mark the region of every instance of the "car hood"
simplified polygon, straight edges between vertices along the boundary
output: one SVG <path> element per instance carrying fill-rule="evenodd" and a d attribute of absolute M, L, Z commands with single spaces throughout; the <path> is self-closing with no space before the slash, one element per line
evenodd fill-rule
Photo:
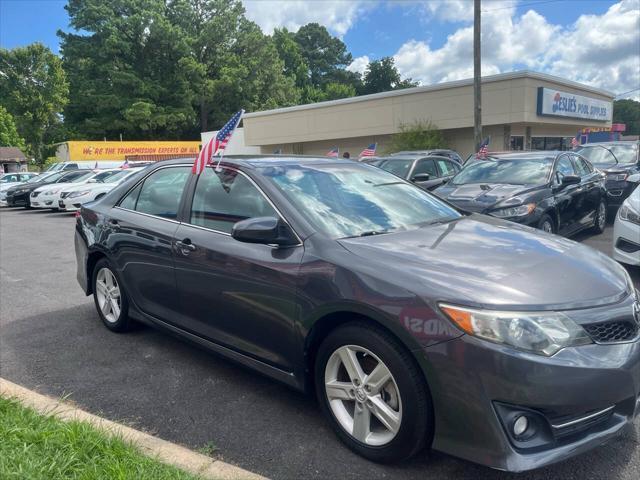
<path fill-rule="evenodd" d="M 113 188 L 118 184 L 114 183 L 87 183 L 83 184 L 69 185 L 69 188 L 65 188 L 63 191 L 67 192 L 80 191 L 91 191 L 107 189 Z"/>
<path fill-rule="evenodd" d="M 513 310 L 541 310 L 581 308 L 618 302 L 631 293 L 624 271 L 618 264 L 595 250 L 564 238 L 483 215 L 474 214 L 452 222 L 429 226 L 414 230 L 376 236 L 338 240 L 344 247 L 368 264 L 380 263 L 373 268 L 385 272 L 385 279 L 395 278 L 416 294 L 435 301 L 445 301 L 486 308 L 497 307 Z"/>
<path fill-rule="evenodd" d="M 631 194 L 625 201 L 629 206 L 635 210 L 635 211 L 640 212 L 640 186 L 637 186 Z"/>
<path fill-rule="evenodd" d="M 472 184 L 456 185 L 450 184 L 439 188 L 435 193 L 446 200 L 463 209 L 474 212 L 484 212 L 504 201 L 527 193 L 542 187 L 531 185 L 487 184 Z M 522 199 L 514 199 L 513 205 L 522 204 Z"/>

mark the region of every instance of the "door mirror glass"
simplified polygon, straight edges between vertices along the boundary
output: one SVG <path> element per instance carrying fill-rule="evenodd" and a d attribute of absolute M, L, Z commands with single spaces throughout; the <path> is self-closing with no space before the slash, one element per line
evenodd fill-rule
<path fill-rule="evenodd" d="M 298 243 L 291 230 L 287 225 L 281 222 L 275 217 L 258 217 L 244 220 L 238 222 L 233 225 L 231 235 L 235 239 L 241 242 L 285 246 L 290 246 Z"/>
<path fill-rule="evenodd" d="M 430 178 L 430 174 L 426 173 L 420 173 L 413 175 L 412 180 L 414 182 L 422 182 L 429 181 L 431 177 Z"/>
<path fill-rule="evenodd" d="M 566 186 L 575 184 L 579 184 L 581 181 L 580 177 L 575 175 L 567 175 L 562 177 L 561 186 Z"/>

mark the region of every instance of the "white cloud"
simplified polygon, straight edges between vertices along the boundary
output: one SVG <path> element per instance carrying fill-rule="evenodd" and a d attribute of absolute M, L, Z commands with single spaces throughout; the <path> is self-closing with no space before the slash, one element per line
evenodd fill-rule
<path fill-rule="evenodd" d="M 369 56 L 365 55 L 360 57 L 355 58 L 350 65 L 346 67 L 347 71 L 356 72 L 363 74 L 367 67 L 370 62 Z"/>
<path fill-rule="evenodd" d="M 274 28 L 284 27 L 295 32 L 301 26 L 311 22 L 315 22 L 325 26 L 329 31 L 341 37 L 352 27 L 356 19 L 364 10 L 374 7 L 376 2 L 360 0 L 345 1 L 337 0 L 328 0 L 311 2 L 302 0 L 289 0 L 285 1 L 267 0 L 243 0 L 247 18 L 257 23 L 265 33 L 271 33 Z"/>
<path fill-rule="evenodd" d="M 550 24 L 544 17 L 531 9 L 518 17 L 512 3 L 497 3 L 483 4 L 482 69 L 483 76 L 525 67 L 534 70 L 546 72 L 620 93 L 640 87 L 640 0 L 623 0 L 601 15 L 582 15 L 573 25 L 563 26 Z M 426 84 L 471 77 L 473 73 L 472 57 L 473 29 L 470 24 L 457 30 L 449 36 L 442 47 L 433 50 L 425 41 L 411 40 L 402 45 L 394 57 L 398 68 L 403 76 L 407 76 Z M 439 13 L 443 19 L 454 17 L 465 2 L 453 1 L 426 4 L 431 14 Z"/>

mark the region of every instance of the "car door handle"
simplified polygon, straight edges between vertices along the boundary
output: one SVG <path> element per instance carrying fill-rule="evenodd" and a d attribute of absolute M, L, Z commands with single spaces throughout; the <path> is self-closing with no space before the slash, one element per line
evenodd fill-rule
<path fill-rule="evenodd" d="M 191 252 L 196 250 L 196 246 L 192 243 L 190 239 L 186 238 L 181 241 L 176 241 L 176 245 L 177 247 L 183 255 L 187 255 Z"/>

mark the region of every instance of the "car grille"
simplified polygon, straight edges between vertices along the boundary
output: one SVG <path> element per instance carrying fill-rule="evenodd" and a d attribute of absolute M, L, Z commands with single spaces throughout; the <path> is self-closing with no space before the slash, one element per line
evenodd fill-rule
<path fill-rule="evenodd" d="M 63 199 L 67 197 L 68 197 L 71 192 L 62 192 L 60 196 Z"/>
<path fill-rule="evenodd" d="M 634 339 L 638 333 L 638 325 L 631 321 L 616 321 L 586 325 L 582 325 L 594 341 L 598 343 L 610 343 L 626 341 Z"/>
<path fill-rule="evenodd" d="M 40 192 L 37 192 L 35 191 L 31 193 L 31 197 L 34 198 L 38 196 Z"/>

